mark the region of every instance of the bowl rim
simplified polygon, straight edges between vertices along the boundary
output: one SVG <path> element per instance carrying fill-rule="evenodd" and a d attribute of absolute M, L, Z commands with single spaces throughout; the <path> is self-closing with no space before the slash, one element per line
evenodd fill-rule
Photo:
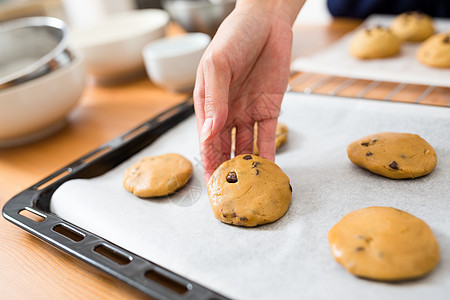
<path fill-rule="evenodd" d="M 142 51 L 144 58 L 153 59 L 161 59 L 177 57 L 194 53 L 200 50 L 204 50 L 209 44 L 211 40 L 211 38 L 208 34 L 200 32 L 189 32 L 187 33 L 183 33 L 171 36 L 164 37 L 153 41 L 145 45 Z M 191 41 L 194 39 L 200 42 L 186 49 L 177 48 L 181 51 L 174 50 L 170 51 L 161 51 L 157 50 L 158 53 L 152 52 L 152 48 L 165 44 L 175 43 L 181 40 Z"/>
<path fill-rule="evenodd" d="M 170 16 L 168 12 L 162 9 L 156 9 L 152 8 L 150 9 L 145 9 L 129 10 L 115 13 L 95 23 L 77 29 L 73 29 L 72 32 L 74 43 L 79 49 L 93 49 L 99 47 L 109 46 L 117 43 L 121 43 L 125 41 L 147 35 L 149 31 L 154 32 L 165 28 L 170 23 Z M 148 15 L 149 16 L 157 14 L 161 17 L 161 23 L 157 25 L 151 26 L 150 31 L 149 26 L 145 26 L 145 28 L 136 28 L 130 31 L 126 36 L 120 35 L 111 35 L 97 39 L 91 39 L 87 41 L 82 37 L 85 33 L 97 28 L 105 26 L 109 23 L 121 18 L 132 17 L 137 15 L 142 16 Z"/>
<path fill-rule="evenodd" d="M 0 33 L 6 32 L 22 28 L 31 27 L 51 27 L 60 30 L 62 34 L 62 38 L 55 47 L 34 62 L 19 70 L 7 75 L 0 77 L 0 91 L 3 89 L 8 88 L 44 75 L 56 69 L 58 69 L 69 63 L 73 60 L 73 54 L 68 50 L 69 42 L 68 31 L 66 23 L 60 19 L 54 17 L 40 16 L 35 17 L 29 17 L 16 19 L 0 23 Z M 60 54 L 68 56 L 68 61 L 62 63 L 57 59 Z M 51 61 L 55 66 L 50 67 L 44 72 L 41 70 Z"/>
<path fill-rule="evenodd" d="M 5 95 L 12 94 L 24 89 L 34 88 L 36 85 L 40 85 L 49 81 L 53 81 L 54 78 L 65 74 L 72 71 L 73 69 L 80 68 L 85 68 L 85 61 L 83 53 L 80 51 L 75 51 L 71 62 L 52 72 L 45 74 L 44 75 L 29 81 L 25 82 L 22 84 L 13 86 L 7 89 L 0 90 L 0 102 Z M 86 76 L 83 70 L 83 76 Z"/>

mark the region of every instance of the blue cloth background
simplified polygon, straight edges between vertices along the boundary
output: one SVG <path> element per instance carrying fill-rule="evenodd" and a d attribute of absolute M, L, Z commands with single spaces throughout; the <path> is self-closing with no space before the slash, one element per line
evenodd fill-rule
<path fill-rule="evenodd" d="M 450 0 L 327 0 L 328 8 L 332 16 L 339 17 L 364 18 L 372 14 L 399 14 L 408 11 L 420 11 L 434 17 L 450 17 Z"/>

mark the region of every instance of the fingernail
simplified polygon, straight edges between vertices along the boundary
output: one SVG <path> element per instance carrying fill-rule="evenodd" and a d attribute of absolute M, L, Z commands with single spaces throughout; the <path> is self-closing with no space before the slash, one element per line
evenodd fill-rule
<path fill-rule="evenodd" d="M 213 119 L 211 118 L 206 118 L 201 130 L 200 138 L 200 142 L 202 143 L 206 140 L 208 139 L 211 134 L 212 129 Z"/>

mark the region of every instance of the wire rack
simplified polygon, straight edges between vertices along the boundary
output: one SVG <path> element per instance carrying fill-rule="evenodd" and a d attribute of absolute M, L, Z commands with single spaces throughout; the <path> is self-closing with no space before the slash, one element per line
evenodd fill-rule
<path fill-rule="evenodd" d="M 301 92 L 307 94 L 318 94 L 334 96 L 340 96 L 353 98 L 401 102 L 450 107 L 450 88 L 445 87 L 421 85 L 402 83 L 366 80 L 305 72 L 296 72 L 291 75 L 289 86 L 289 91 Z"/>

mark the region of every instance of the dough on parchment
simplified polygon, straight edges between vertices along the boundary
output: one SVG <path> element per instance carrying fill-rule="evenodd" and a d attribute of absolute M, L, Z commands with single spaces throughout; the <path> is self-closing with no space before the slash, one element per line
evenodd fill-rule
<path fill-rule="evenodd" d="M 328 233 L 328 239 L 334 259 L 343 266 L 346 270 L 354 275 L 370 279 L 385 281 L 397 281 L 418 278 L 428 273 L 437 265 L 440 256 L 438 244 L 431 230 L 424 221 L 406 212 L 390 207 L 369 207 L 356 210 L 344 216 Z"/>
<path fill-rule="evenodd" d="M 424 64 L 429 66 L 441 68 L 450 68 L 450 32 L 437 34 L 432 36 L 422 43 L 417 51 L 416 56 L 419 61 Z"/>
<path fill-rule="evenodd" d="M 372 59 L 390 57 L 400 53 L 402 40 L 392 33 L 390 29 L 380 26 L 373 26 L 373 27 L 362 29 L 356 32 L 350 44 L 350 53 L 355 57 L 361 59 Z"/>
<path fill-rule="evenodd" d="M 131 166 L 125 171 L 123 179 L 123 186 L 130 192 L 139 197 L 154 197 L 165 196 L 173 193 L 187 183 L 191 176 L 193 171 L 193 167 L 191 162 L 180 154 L 171 153 L 158 156 L 150 157 L 145 157 L 140 160 Z"/>
<path fill-rule="evenodd" d="M 423 13 L 417 12 L 406 12 L 395 17 L 391 24 L 390 28 L 394 34 L 404 41 L 413 42 L 419 42 L 423 41 L 431 36 L 435 32 L 434 28 L 433 21 L 431 17 Z"/>
<path fill-rule="evenodd" d="M 248 154 L 240 155 L 221 164 L 212 175 L 208 183 L 208 194 L 213 212 L 216 218 L 225 223 L 249 227 L 260 225 L 273 222 L 282 217 L 288 209 L 292 196 L 292 189 L 288 176 L 273 162 L 259 156 Z"/>
<path fill-rule="evenodd" d="M 437 163 L 437 157 L 434 148 L 418 135 L 406 133 L 400 133 L 387 132 L 370 135 L 352 142 L 347 149 L 348 158 L 356 165 L 368 170 L 376 174 L 395 179 L 415 178 L 426 175 L 433 171 Z"/>

